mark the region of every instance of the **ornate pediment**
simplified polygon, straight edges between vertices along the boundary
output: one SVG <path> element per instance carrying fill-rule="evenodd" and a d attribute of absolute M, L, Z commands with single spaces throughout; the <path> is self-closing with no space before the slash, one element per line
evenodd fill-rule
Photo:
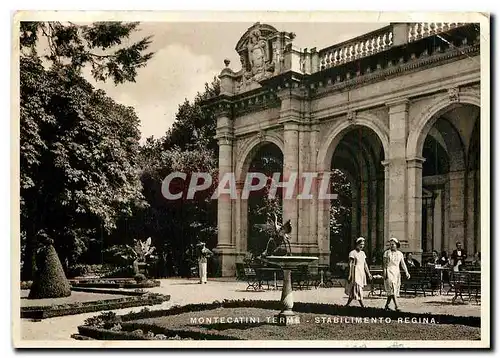
<path fill-rule="evenodd" d="M 290 43 L 294 36 L 290 33 L 280 32 L 273 26 L 257 22 L 247 30 L 238 42 L 235 48 L 239 55 L 242 67 L 241 73 L 241 78 L 237 86 L 237 93 L 251 88 L 257 84 L 262 80 L 270 77 L 279 72 L 283 56 L 284 47 Z"/>

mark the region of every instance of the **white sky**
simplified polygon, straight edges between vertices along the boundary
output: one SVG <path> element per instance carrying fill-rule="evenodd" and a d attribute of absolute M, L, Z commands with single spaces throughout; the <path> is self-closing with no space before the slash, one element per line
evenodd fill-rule
<path fill-rule="evenodd" d="M 230 67 L 236 71 L 240 69 L 240 63 L 235 48 L 237 41 L 254 22 L 218 22 L 145 22 L 141 24 L 141 30 L 134 35 L 132 41 L 148 35 L 154 35 L 151 50 L 157 52 L 146 67 L 139 70 L 135 83 L 128 83 L 116 86 L 112 82 L 102 83 L 94 83 L 96 87 L 104 89 L 117 102 L 134 107 L 141 122 L 142 141 L 151 136 L 158 138 L 164 135 L 166 131 L 173 123 L 178 107 L 186 98 L 192 100 L 198 91 L 203 91 L 205 82 L 210 82 L 224 67 L 224 58 L 231 59 Z M 293 44 L 302 48 L 323 48 L 387 25 L 383 23 L 289 23 L 268 23 L 280 31 L 288 31 L 297 34 Z"/>

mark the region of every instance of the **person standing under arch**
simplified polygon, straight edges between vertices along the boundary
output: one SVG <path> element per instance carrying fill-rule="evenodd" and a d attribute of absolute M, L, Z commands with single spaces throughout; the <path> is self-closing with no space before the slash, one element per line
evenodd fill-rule
<path fill-rule="evenodd" d="M 199 283 L 202 284 L 206 284 L 207 282 L 207 266 L 208 258 L 212 256 L 213 254 L 209 249 L 205 247 L 205 243 L 200 241 L 197 245 L 197 249 L 199 269 L 199 276 L 200 280 Z"/>
<path fill-rule="evenodd" d="M 349 296 L 346 306 L 349 306 L 352 300 L 358 300 L 361 307 L 364 307 L 363 300 L 363 289 L 366 284 L 366 275 L 371 280 L 372 278 L 366 260 L 366 255 L 363 250 L 364 248 L 365 240 L 363 237 L 359 237 L 356 241 L 356 248 L 349 253 L 349 272 L 348 281 L 346 285 L 345 293 Z"/>
<path fill-rule="evenodd" d="M 399 242 L 396 238 L 391 238 L 389 241 L 390 248 L 384 252 L 383 259 L 384 280 L 384 284 L 387 295 L 387 299 L 385 307 L 385 310 L 390 310 L 389 305 L 392 299 L 394 302 L 395 310 L 400 312 L 397 302 L 396 297 L 399 297 L 401 282 L 400 266 L 402 267 L 406 275 L 407 279 L 409 279 L 410 275 L 406 266 L 403 253 L 397 249 L 401 246 Z"/>

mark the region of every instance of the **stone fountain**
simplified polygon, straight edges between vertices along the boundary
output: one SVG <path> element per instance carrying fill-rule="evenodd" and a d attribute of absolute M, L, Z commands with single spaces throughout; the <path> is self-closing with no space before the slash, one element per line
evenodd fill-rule
<path fill-rule="evenodd" d="M 270 238 L 267 244 L 266 249 L 259 258 L 261 261 L 281 268 L 283 272 L 283 284 L 281 298 L 282 310 L 275 318 L 274 323 L 281 325 L 290 325 L 300 323 L 299 317 L 293 311 L 293 304 L 294 306 L 291 274 L 292 270 L 296 269 L 302 266 L 307 265 L 319 259 L 318 257 L 308 256 L 297 256 L 291 255 L 291 248 L 288 235 L 291 231 L 290 219 L 283 225 L 278 225 L 276 214 L 275 219 L 274 227 L 276 231 L 275 238 Z"/>

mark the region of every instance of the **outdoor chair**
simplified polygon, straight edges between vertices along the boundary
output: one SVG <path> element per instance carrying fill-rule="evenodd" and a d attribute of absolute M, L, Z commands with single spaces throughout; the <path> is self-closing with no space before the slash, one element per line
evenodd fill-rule
<path fill-rule="evenodd" d="M 415 296 L 417 296 L 417 292 L 422 292 L 425 298 L 426 295 L 425 288 L 429 286 L 430 279 L 427 275 L 426 271 L 421 268 L 416 268 L 418 269 L 409 270 L 410 275 L 410 279 L 406 279 L 404 273 L 402 273 L 402 284 L 404 292 L 413 291 Z"/>
<path fill-rule="evenodd" d="M 476 303 L 478 303 L 480 299 L 481 289 L 481 277 L 480 273 L 469 273 L 468 287 L 469 301 L 471 301 L 473 297 L 474 296 Z"/>
<path fill-rule="evenodd" d="M 243 263 L 236 263 L 236 279 L 240 281 L 244 280 L 246 279 L 245 272 L 245 267 Z"/>
<path fill-rule="evenodd" d="M 307 266 L 299 266 L 299 267 L 291 272 L 292 280 L 292 287 L 299 290 L 304 289 L 310 289 L 310 283 L 309 270 Z"/>
<path fill-rule="evenodd" d="M 453 304 L 460 296 L 460 298 L 463 302 L 464 300 L 462 295 L 464 290 L 469 290 L 469 275 L 467 272 L 457 271 L 452 271 L 451 274 L 450 281 L 455 294 L 452 300 Z"/>
<path fill-rule="evenodd" d="M 428 289 L 431 293 L 433 296 L 435 291 L 440 291 L 441 289 L 441 276 L 440 272 L 433 267 L 431 266 L 424 266 L 420 269 L 421 271 L 422 277 L 424 277 L 424 289 Z"/>
<path fill-rule="evenodd" d="M 248 266 L 246 266 L 245 268 L 244 266 L 244 271 L 245 279 L 248 285 L 246 289 L 247 291 L 250 287 L 251 288 L 256 291 L 261 289 L 261 281 L 256 269 L 252 267 Z"/>

